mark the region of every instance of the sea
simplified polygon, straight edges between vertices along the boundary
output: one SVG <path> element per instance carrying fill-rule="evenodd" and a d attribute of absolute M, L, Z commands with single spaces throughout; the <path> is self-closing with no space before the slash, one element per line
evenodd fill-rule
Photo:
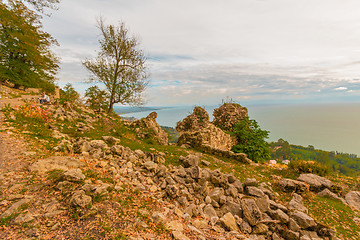
<path fill-rule="evenodd" d="M 318 149 L 329 151 L 335 151 L 360 155 L 360 103 L 351 103 L 339 104 L 316 104 L 262 105 L 252 105 L 246 106 L 248 109 L 249 117 L 256 120 L 259 124 L 261 129 L 270 131 L 269 137 L 266 141 L 276 141 L 281 138 L 287 141 L 291 144 L 306 146 L 311 145 Z M 119 115 L 126 117 L 133 117 L 139 119 L 145 117 L 154 110 L 158 114 L 157 121 L 161 126 L 175 127 L 176 123 L 192 113 L 194 106 L 180 106 L 182 107 L 149 108 L 137 109 L 133 112 Z M 211 121 L 213 110 L 220 106 L 202 106 L 209 114 Z M 118 108 L 114 110 L 121 112 Z"/>

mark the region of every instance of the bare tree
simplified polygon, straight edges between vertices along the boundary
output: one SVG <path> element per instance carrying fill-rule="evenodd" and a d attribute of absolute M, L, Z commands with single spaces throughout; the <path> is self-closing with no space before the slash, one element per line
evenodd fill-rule
<path fill-rule="evenodd" d="M 93 74 L 89 81 L 98 81 L 104 84 L 109 94 L 107 101 L 109 102 L 108 113 L 112 112 L 114 103 L 136 105 L 140 105 L 144 103 L 141 94 L 145 89 L 148 83 L 145 63 L 146 59 L 142 50 L 138 49 L 139 42 L 136 37 L 129 36 L 128 30 L 122 21 L 118 26 L 104 24 L 104 21 L 101 17 L 98 21 L 98 27 L 101 31 L 103 37 L 99 40 L 100 46 L 100 50 L 97 57 L 93 59 L 88 59 L 83 62 L 83 65 Z"/>

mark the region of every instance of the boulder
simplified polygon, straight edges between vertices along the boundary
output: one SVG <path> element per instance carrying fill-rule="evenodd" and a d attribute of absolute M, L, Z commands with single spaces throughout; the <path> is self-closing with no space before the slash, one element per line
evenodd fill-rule
<path fill-rule="evenodd" d="M 360 192 L 358 191 L 351 191 L 345 195 L 345 199 L 346 201 L 349 205 L 350 206 L 354 208 L 359 211 L 360 211 Z"/>
<path fill-rule="evenodd" d="M 306 213 L 308 213 L 308 209 L 303 205 L 303 198 L 298 194 L 294 193 L 293 196 L 292 200 L 289 203 L 289 210 L 296 210 Z"/>
<path fill-rule="evenodd" d="M 304 182 L 310 185 L 310 190 L 313 191 L 318 192 L 326 188 L 331 188 L 333 185 L 331 181 L 323 177 L 310 173 L 306 174 L 301 174 L 297 180 L 300 181 Z"/>
<path fill-rule="evenodd" d="M 316 224 L 315 220 L 303 212 L 301 212 L 296 210 L 290 213 L 290 217 L 295 220 L 296 223 L 303 229 L 311 228 L 316 226 Z"/>
<path fill-rule="evenodd" d="M 45 172 L 57 169 L 60 170 L 67 170 L 73 168 L 78 168 L 84 166 L 84 163 L 79 160 L 72 157 L 64 156 L 54 156 L 47 158 L 38 160 L 32 164 L 29 168 L 29 170 L 33 172 L 36 171 L 39 173 L 45 173 Z"/>
<path fill-rule="evenodd" d="M 179 161 L 183 163 L 185 168 L 191 167 L 198 166 L 200 161 L 200 157 L 198 155 L 190 154 L 188 156 L 184 157 L 185 156 L 180 156 L 179 159 Z"/>
<path fill-rule="evenodd" d="M 76 182 L 80 181 L 85 179 L 85 176 L 80 169 L 76 168 L 77 169 L 71 169 L 67 170 L 63 173 L 62 178 L 67 181 Z"/>
<path fill-rule="evenodd" d="M 262 216 L 261 212 L 253 198 L 251 198 L 245 197 L 241 199 L 241 204 L 243 211 L 243 215 L 244 217 L 250 225 L 254 226 L 262 220 Z"/>
<path fill-rule="evenodd" d="M 234 216 L 229 212 L 224 215 L 224 216 L 220 218 L 220 221 L 225 228 L 230 231 L 238 231 L 239 229 L 235 220 Z"/>
<path fill-rule="evenodd" d="M 303 193 L 309 190 L 309 185 L 306 183 L 292 179 L 282 178 L 278 183 L 282 191 L 287 192 L 292 192 Z"/>
<path fill-rule="evenodd" d="M 76 207 L 77 206 L 84 208 L 90 204 L 91 204 L 92 200 L 92 198 L 91 197 L 86 195 L 84 190 L 77 190 L 72 196 L 70 200 L 70 203 L 71 205 Z"/>
<path fill-rule="evenodd" d="M 29 202 L 29 200 L 25 198 L 25 199 L 20 200 L 11 205 L 1 216 L 1 218 L 9 217 L 10 216 L 17 213 L 23 205 L 28 204 Z"/>
<path fill-rule="evenodd" d="M 318 196 L 328 198 L 334 199 L 340 201 L 346 205 L 347 204 L 346 200 L 340 197 L 326 188 L 326 189 L 323 190 L 317 194 Z"/>

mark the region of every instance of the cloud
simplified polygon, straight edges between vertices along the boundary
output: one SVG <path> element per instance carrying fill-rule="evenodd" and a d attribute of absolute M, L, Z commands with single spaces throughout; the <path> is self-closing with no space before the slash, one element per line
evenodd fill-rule
<path fill-rule="evenodd" d="M 337 91 L 342 91 L 347 90 L 347 87 L 338 87 L 333 90 Z"/>

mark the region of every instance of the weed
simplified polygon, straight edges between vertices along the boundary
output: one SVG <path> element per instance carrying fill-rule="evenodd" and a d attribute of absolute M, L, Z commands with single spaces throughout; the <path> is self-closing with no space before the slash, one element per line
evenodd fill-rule
<path fill-rule="evenodd" d="M 61 181 L 63 172 L 65 171 L 62 170 L 56 169 L 51 171 L 45 172 L 49 175 L 47 175 L 47 179 L 52 181 L 56 183 L 57 182 Z"/>

